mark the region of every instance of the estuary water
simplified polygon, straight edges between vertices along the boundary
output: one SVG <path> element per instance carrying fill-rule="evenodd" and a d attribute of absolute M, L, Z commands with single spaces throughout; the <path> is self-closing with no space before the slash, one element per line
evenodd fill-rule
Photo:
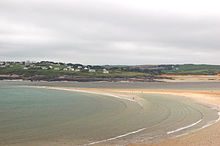
<path fill-rule="evenodd" d="M 137 141 L 149 142 L 153 142 L 165 139 L 179 136 L 203 127 L 218 120 L 219 116 L 216 110 L 201 104 L 196 103 L 190 100 L 183 98 L 169 95 L 149 94 L 136 94 L 144 100 L 143 106 L 131 101 L 113 97 L 113 96 L 89 93 L 85 93 L 73 91 L 66 91 L 43 88 L 28 87 L 22 85 L 0 84 L 0 145 L 87 145 L 105 145 L 109 144 L 116 145 L 122 145 Z"/>

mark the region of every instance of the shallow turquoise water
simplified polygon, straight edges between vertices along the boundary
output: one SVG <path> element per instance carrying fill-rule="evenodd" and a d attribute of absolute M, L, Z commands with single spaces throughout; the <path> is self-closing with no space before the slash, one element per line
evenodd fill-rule
<path fill-rule="evenodd" d="M 86 144 L 111 138 L 144 128 L 147 128 L 139 133 L 135 133 L 116 140 L 109 141 L 107 142 L 113 144 L 120 143 L 118 144 L 128 143 L 135 140 L 149 140 L 148 137 L 156 137 L 155 140 L 161 139 L 184 133 L 207 124 L 207 122 L 218 119 L 217 112 L 203 105 L 198 104 L 183 98 L 165 95 L 147 94 L 139 94 L 139 96 L 145 100 L 143 107 L 133 102 L 102 95 L 48 89 L 9 85 L 0 85 L 0 145 L 14 144 L 27 145 L 38 142 L 42 145 L 54 143 L 60 144 L 64 142 L 74 145 L 79 144 Z M 199 124 L 184 130 L 168 135 L 167 132 L 192 124 L 201 119 L 204 119 Z"/>

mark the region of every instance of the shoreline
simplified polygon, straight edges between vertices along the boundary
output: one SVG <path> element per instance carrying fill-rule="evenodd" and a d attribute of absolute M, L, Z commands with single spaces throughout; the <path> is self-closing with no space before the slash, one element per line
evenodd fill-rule
<path fill-rule="evenodd" d="M 154 146 L 160 145 L 164 146 L 169 145 L 165 142 L 180 139 L 185 139 L 183 138 L 193 133 L 200 135 L 200 130 L 206 129 L 211 126 L 217 124 L 220 119 L 220 101 L 219 104 L 214 104 L 210 101 L 210 97 L 204 99 L 203 97 L 206 97 L 207 95 L 211 96 L 215 95 L 220 98 L 220 92 L 216 91 L 212 91 L 184 90 L 161 90 L 157 89 L 153 90 L 145 89 L 107 89 L 87 88 L 79 88 L 63 87 L 59 87 L 43 86 L 43 88 L 53 89 L 60 90 L 66 90 L 70 91 L 83 92 L 95 94 L 100 94 L 114 97 L 122 99 L 131 101 L 136 102 L 141 105 L 141 101 L 136 99 L 138 98 L 133 99 L 130 97 L 124 97 L 126 98 L 116 95 L 114 95 L 116 93 L 145 93 L 162 94 L 166 94 L 180 96 L 185 97 L 189 99 L 195 100 L 195 101 L 206 105 L 218 111 L 218 115 L 219 117 L 216 121 L 211 121 L 205 125 L 198 129 L 195 129 L 189 132 L 178 135 L 175 136 L 163 141 L 158 143 L 148 144 L 139 143 L 129 144 L 127 145 L 132 146 L 140 145 L 147 146 Z M 202 121 L 200 121 L 200 120 L 195 123 L 193 123 L 187 126 L 173 130 L 174 132 L 183 130 L 192 127 Z M 90 143 L 89 145 L 96 144 L 113 140 L 120 138 L 121 138 L 121 136 L 116 136 L 116 137 L 108 139 Z M 123 137 L 128 135 L 126 134 L 122 134 L 122 138 Z M 129 132 L 130 135 L 134 132 Z M 184 143 L 184 141 L 180 140 L 183 141 L 180 143 Z M 115 92 L 113 94 L 111 92 Z"/>
<path fill-rule="evenodd" d="M 142 107 L 143 107 L 142 103 L 139 101 L 135 100 L 131 98 L 124 97 L 109 93 L 105 92 L 98 92 L 94 91 L 82 90 L 75 88 L 60 87 L 44 86 L 25 86 L 28 87 L 43 88 L 57 90 L 72 91 L 86 93 L 97 94 L 102 95 L 109 96 L 120 99 L 129 101 L 134 102 L 141 106 Z"/>

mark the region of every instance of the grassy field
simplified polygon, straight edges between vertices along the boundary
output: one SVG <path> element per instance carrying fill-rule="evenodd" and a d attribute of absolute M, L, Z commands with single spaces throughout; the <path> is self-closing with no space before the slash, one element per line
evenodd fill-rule
<path fill-rule="evenodd" d="M 187 64 L 185 65 L 175 65 L 175 66 L 171 68 L 173 69 L 165 70 L 164 69 L 163 73 L 168 74 L 176 74 L 185 75 L 189 74 L 194 75 L 192 74 L 197 75 L 215 75 L 219 73 L 220 73 L 220 65 L 197 65 L 191 64 Z"/>

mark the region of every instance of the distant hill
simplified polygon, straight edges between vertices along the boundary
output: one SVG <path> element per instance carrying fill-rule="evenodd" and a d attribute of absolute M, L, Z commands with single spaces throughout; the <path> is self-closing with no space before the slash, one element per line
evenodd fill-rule
<path fill-rule="evenodd" d="M 215 75 L 220 73 L 220 65 L 207 65 L 203 64 L 197 65 L 193 64 L 173 65 L 130 65 L 132 66 L 126 65 L 87 65 L 67 63 L 46 61 L 36 62 L 32 62 L 26 61 L 28 62 L 0 62 L 0 79 L 17 79 L 40 80 L 62 80 L 85 81 L 104 81 L 102 80 L 109 81 L 152 81 L 160 76 L 156 76 L 158 75 L 166 74 L 171 75 Z"/>
<path fill-rule="evenodd" d="M 185 64 L 181 65 L 144 65 L 130 66 L 126 69 L 129 70 L 134 70 L 142 72 L 146 72 L 154 74 L 167 74 L 184 75 L 188 75 L 186 74 L 193 75 L 215 75 L 219 73 L 220 73 L 220 65 L 211 65 L 201 64 L 197 65 L 193 64 Z"/>

